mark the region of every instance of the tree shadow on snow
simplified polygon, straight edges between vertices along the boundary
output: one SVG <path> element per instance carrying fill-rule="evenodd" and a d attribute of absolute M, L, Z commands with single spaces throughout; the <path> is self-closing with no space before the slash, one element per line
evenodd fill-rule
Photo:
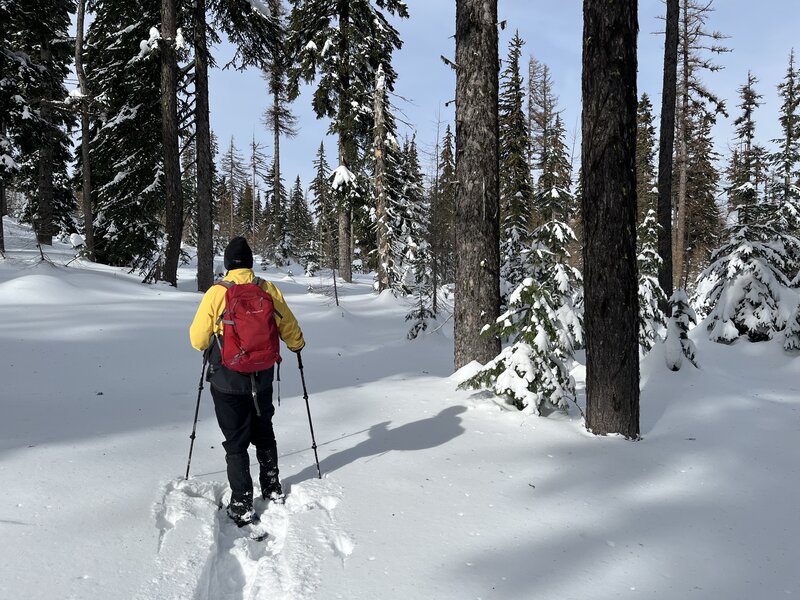
<path fill-rule="evenodd" d="M 441 411 L 435 416 L 392 428 L 390 420 L 372 426 L 368 431 L 369 438 L 352 447 L 324 457 L 319 464 L 323 474 L 331 473 L 360 459 L 382 455 L 391 451 L 416 451 L 430 449 L 447 443 L 465 432 L 460 414 L 466 411 L 465 406 L 451 406 Z M 290 486 L 317 477 L 316 465 L 311 465 L 299 473 L 285 479 L 284 483 Z"/>

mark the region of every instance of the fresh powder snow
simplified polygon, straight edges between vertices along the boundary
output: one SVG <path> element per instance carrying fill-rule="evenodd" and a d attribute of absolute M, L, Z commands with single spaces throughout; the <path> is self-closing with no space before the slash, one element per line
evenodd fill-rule
<path fill-rule="evenodd" d="M 304 278 L 297 266 L 257 272 L 277 283 L 302 325 L 307 342 L 303 358 L 323 478 L 317 478 L 296 358 L 286 351 L 275 424 L 286 505 L 255 504 L 270 538 L 260 543 L 247 538 L 217 507 L 228 497 L 223 449 L 208 389 L 203 390 L 190 480 L 183 480 L 202 361 L 189 345 L 188 328 L 199 301 L 193 263 L 179 269 L 179 286 L 145 285 L 124 270 L 73 260 L 76 251 L 66 242 L 43 248 L 50 262 L 41 262 L 32 230 L 5 217 L 6 258 L 0 260 L 0 312 L 3 316 L 0 409 L 0 598 L 260 600 L 362 599 L 606 599 L 617 598 L 739 600 L 800 596 L 797 573 L 800 359 L 783 350 L 782 342 L 712 344 L 702 323 L 690 332 L 702 367 L 669 372 L 660 342 L 642 364 L 641 442 L 588 435 L 576 407 L 541 418 L 515 410 L 488 392 L 456 391 L 456 385 L 482 367 L 472 363 L 452 377 L 452 322 L 407 341 L 406 300 L 373 293 L 372 275 L 355 275 L 353 284 L 339 283 L 340 307 L 328 295 L 330 273 Z M 579 403 L 584 404 L 584 366 L 574 367 Z"/>

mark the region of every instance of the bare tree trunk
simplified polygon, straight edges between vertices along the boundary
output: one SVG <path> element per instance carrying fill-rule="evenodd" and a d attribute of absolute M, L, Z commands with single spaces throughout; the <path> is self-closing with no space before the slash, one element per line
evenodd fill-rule
<path fill-rule="evenodd" d="M 194 8 L 195 87 L 195 111 L 197 178 L 197 279 L 198 291 L 203 292 L 210 288 L 214 281 L 213 262 L 212 175 L 213 169 L 209 109 L 208 65 L 209 59 L 207 41 L 206 0 L 196 0 Z"/>
<path fill-rule="evenodd" d="M 378 263 L 377 267 L 378 281 L 378 291 L 382 292 L 388 288 L 388 275 L 387 268 L 390 258 L 390 250 L 386 234 L 387 202 L 385 186 L 385 160 L 386 132 L 384 110 L 384 103 L 385 83 L 383 69 L 379 67 L 376 77 L 376 82 L 374 96 L 374 132 L 375 184 L 376 208 Z"/>
<path fill-rule="evenodd" d="M 456 370 L 474 360 L 485 364 L 500 352 L 500 343 L 497 337 L 480 335 L 485 325 L 494 324 L 499 315 L 499 181 L 498 76 L 499 72 L 498 43 L 497 0 L 456 0 L 456 177 L 456 229 L 459 233 L 456 242 L 455 355 Z"/>
<path fill-rule="evenodd" d="M 4 232 L 4 225 L 3 218 L 7 213 L 6 183 L 4 178 L 0 176 L 0 256 L 5 257 Z M 6 138 L 6 127 L 4 119 L 4 115 L 0 114 L 0 138 Z"/>
<path fill-rule="evenodd" d="M 672 252 L 672 193 L 677 73 L 677 64 L 679 16 L 679 0 L 666 0 L 667 9 L 662 92 L 659 147 L 658 193 L 657 208 L 659 226 L 658 237 L 658 250 L 663 262 L 659 269 L 659 283 L 665 293 L 665 301 L 672 296 L 673 289 Z M 667 315 L 672 309 L 666 302 L 661 308 Z"/>
<path fill-rule="evenodd" d="M 689 23 L 688 2 L 684 1 L 683 6 L 683 42 L 681 50 L 683 67 L 681 86 L 680 111 L 679 118 L 677 122 L 678 135 L 678 164 L 679 174 L 677 200 L 677 220 L 674 237 L 673 259 L 672 263 L 674 285 L 679 286 L 685 258 L 686 220 L 686 203 L 688 168 L 688 144 L 687 135 L 689 115 L 689 76 L 690 70 Z"/>
<path fill-rule="evenodd" d="M 82 164 L 82 208 L 84 224 L 84 240 L 87 256 L 90 260 L 94 261 L 93 209 L 91 175 L 90 152 L 90 134 L 89 113 L 91 101 L 89 94 L 87 81 L 83 65 L 83 49 L 85 6 L 86 0 L 78 0 L 77 6 L 75 52 L 75 66 L 81 94 L 81 142 Z"/>
<path fill-rule="evenodd" d="M 180 254 L 182 236 L 183 210 L 178 133 L 177 102 L 177 62 L 175 43 L 177 25 L 175 0 L 161 0 L 161 98 L 162 120 L 162 139 L 164 158 L 164 189 L 166 205 L 165 216 L 165 225 L 167 241 L 161 279 L 176 287 L 177 284 L 177 270 Z"/>
<path fill-rule="evenodd" d="M 53 205 L 54 197 L 53 174 L 54 143 L 52 131 L 51 109 L 48 103 L 52 100 L 47 92 L 43 92 L 40 105 L 40 117 L 44 124 L 45 131 L 39 151 L 38 180 L 38 205 L 37 216 L 34 221 L 38 244 L 52 245 L 53 225 Z M 42 64 L 49 64 L 52 54 L 48 40 L 42 40 L 40 53 Z"/>
<path fill-rule="evenodd" d="M 338 0 L 338 6 L 340 37 L 339 57 L 340 55 L 339 74 L 341 89 L 339 100 L 339 164 L 351 169 L 355 163 L 354 148 L 350 133 L 347 129 L 353 125 L 350 117 L 351 109 L 349 96 L 350 76 L 350 64 L 348 47 L 350 32 L 350 0 Z M 338 207 L 338 225 L 339 229 L 338 250 L 339 274 L 345 282 L 352 282 L 352 272 L 350 207 L 348 202 L 344 205 Z"/>
<path fill-rule="evenodd" d="M 636 174 L 635 163 L 637 96 L 637 0 L 622 0 L 612 3 L 602 0 L 584 0 L 582 157 L 584 238 L 585 332 L 587 355 L 587 429 L 596 434 L 620 433 L 629 438 L 637 438 L 639 434 L 639 355 L 637 330 L 638 314 L 636 247 Z"/>

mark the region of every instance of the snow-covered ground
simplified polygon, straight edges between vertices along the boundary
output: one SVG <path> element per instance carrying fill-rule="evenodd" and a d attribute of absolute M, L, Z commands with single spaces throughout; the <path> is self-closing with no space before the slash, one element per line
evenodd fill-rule
<path fill-rule="evenodd" d="M 199 300 L 191 268 L 182 269 L 179 289 L 143 285 L 122 270 L 72 261 L 71 248 L 58 244 L 47 252 L 55 264 L 40 263 L 30 230 L 5 219 L 7 258 L 0 263 L 0 599 L 53 599 L 382 599 L 597 599 L 628 598 L 749 600 L 799 597 L 800 360 L 783 352 L 779 343 L 716 345 L 694 330 L 701 370 L 667 371 L 659 348 L 642 363 L 642 442 L 589 436 L 577 416 L 531 417 L 505 408 L 484 393 L 454 391 L 450 324 L 413 342 L 406 339 L 405 306 L 389 296 L 374 296 L 367 275 L 341 286 L 342 307 L 320 292 L 329 282 L 269 270 L 302 324 L 308 344 L 303 356 L 324 479 L 318 480 L 296 362 L 289 352 L 282 372 L 282 403 L 274 417 L 287 505 L 268 508 L 262 519 L 273 534 L 266 543 L 243 539 L 216 508 L 226 494 L 223 451 L 208 390 L 204 390 L 190 481 L 183 481 L 202 359 L 188 344 L 188 327 Z"/>

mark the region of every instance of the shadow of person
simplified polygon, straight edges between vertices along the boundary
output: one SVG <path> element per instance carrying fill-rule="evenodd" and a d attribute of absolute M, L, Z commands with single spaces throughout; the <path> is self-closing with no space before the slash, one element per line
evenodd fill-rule
<path fill-rule="evenodd" d="M 330 473 L 363 458 L 377 456 L 393 451 L 417 451 L 433 448 L 449 442 L 460 435 L 465 431 L 461 424 L 460 414 L 466 411 L 465 406 L 450 406 L 434 416 L 393 428 L 389 428 L 391 421 L 374 424 L 368 431 L 369 438 L 352 447 L 324 457 L 320 464 L 322 474 Z M 284 480 L 284 484 L 290 486 L 317 477 L 316 465 L 311 465 L 299 473 Z"/>

